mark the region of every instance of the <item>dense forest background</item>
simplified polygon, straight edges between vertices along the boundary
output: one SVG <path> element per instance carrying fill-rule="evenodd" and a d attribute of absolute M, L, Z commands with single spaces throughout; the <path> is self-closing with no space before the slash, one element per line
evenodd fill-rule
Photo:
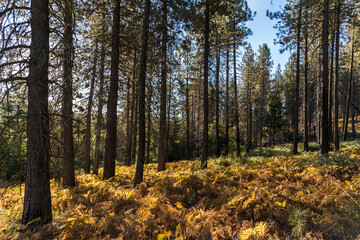
<path fill-rule="evenodd" d="M 166 163 L 182 160 L 201 160 L 201 168 L 206 168 L 208 157 L 236 156 L 245 163 L 249 154 L 259 148 L 291 143 L 294 156 L 300 151 L 318 151 L 325 156 L 331 151 L 339 151 L 341 141 L 358 138 L 357 127 L 360 110 L 360 69 L 359 65 L 360 5 L 359 0 L 289 0 L 280 12 L 268 12 L 267 16 L 273 20 L 277 33 L 276 43 L 281 45 L 283 51 L 290 51 L 291 55 L 284 69 L 274 65 L 268 45 L 252 46 L 245 41 L 252 32 L 245 24 L 256 16 L 244 0 L 213 1 L 167 0 L 126 1 L 38 0 L 4 0 L 0 5 L 0 178 L 9 181 L 26 181 L 23 223 L 27 223 L 41 215 L 43 224 L 51 220 L 49 178 L 62 179 L 63 186 L 75 187 L 75 171 L 96 174 L 103 167 L 103 179 L 115 176 L 115 166 L 123 165 L 127 166 L 136 165 L 133 182 L 135 186 L 143 181 L 144 164 L 157 163 L 157 171 L 166 170 Z M 48 198 L 48 209 L 34 210 L 31 206 Z M 319 143 L 319 149 L 309 146 L 310 142 Z"/>

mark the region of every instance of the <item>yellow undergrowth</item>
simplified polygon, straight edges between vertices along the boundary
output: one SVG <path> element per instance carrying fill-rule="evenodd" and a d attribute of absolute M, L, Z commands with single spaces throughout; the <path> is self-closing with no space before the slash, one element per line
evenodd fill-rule
<path fill-rule="evenodd" d="M 132 180 L 135 167 L 116 167 L 116 177 L 106 181 L 94 175 L 78 173 L 76 177 L 77 186 L 71 189 L 64 189 L 57 181 L 51 180 L 53 222 L 33 231 L 19 224 L 22 211 L 24 184 L 0 189 L 0 239 L 179 239 L 337 239 L 353 239 L 360 233 L 360 182 L 357 163 L 360 158 L 360 150 L 350 149 L 335 155 L 332 152 L 328 158 L 319 158 L 316 154 L 300 155 L 289 157 L 281 156 L 268 158 L 261 162 L 252 162 L 250 158 L 245 165 L 239 160 L 222 158 L 210 160 L 208 170 L 201 170 L 198 161 L 183 161 L 167 164 L 167 170 L 157 174 L 155 164 L 146 165 L 143 183 L 134 188 Z"/>

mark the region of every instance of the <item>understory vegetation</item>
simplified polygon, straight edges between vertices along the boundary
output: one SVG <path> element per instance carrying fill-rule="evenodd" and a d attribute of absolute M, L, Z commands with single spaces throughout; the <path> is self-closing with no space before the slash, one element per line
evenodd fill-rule
<path fill-rule="evenodd" d="M 166 170 L 158 174 L 155 164 L 149 164 L 145 166 L 144 182 L 133 188 L 133 177 L 135 166 L 128 167 L 122 166 L 116 167 L 116 175 L 108 180 L 102 180 L 96 175 L 77 172 L 76 177 L 77 186 L 73 188 L 65 188 L 57 181 L 51 179 L 51 189 L 53 221 L 34 230 L 30 224 L 19 225 L 23 206 L 24 184 L 9 185 L 9 182 L 2 182 L 0 190 L 0 239 L 192 239 L 355 239 L 360 233 L 360 178 L 359 174 L 360 140 L 342 143 L 340 152 L 336 153 L 330 152 L 329 156 L 319 156 L 317 151 L 303 152 L 298 155 L 292 155 L 290 145 L 280 145 L 273 148 L 258 149 L 240 158 L 232 156 L 209 159 L 208 169 L 201 170 L 199 160 L 168 163 Z M 311 149 L 317 149 L 317 145 L 311 145 Z"/>

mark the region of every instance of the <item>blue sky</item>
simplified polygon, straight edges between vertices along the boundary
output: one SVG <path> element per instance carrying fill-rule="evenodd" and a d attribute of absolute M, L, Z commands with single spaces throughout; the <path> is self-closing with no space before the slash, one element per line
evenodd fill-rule
<path fill-rule="evenodd" d="M 285 4 L 287 0 L 247 0 L 248 4 L 251 10 L 257 12 L 256 16 L 253 21 L 248 22 L 246 25 L 252 30 L 253 34 L 252 36 L 248 37 L 247 42 L 250 43 L 255 52 L 259 49 L 259 45 L 265 43 L 270 47 L 272 59 L 274 63 L 273 68 L 273 72 L 275 71 L 278 64 L 281 64 L 282 71 L 284 67 L 290 55 L 291 54 L 287 51 L 282 54 L 279 53 L 280 45 L 274 45 L 274 40 L 276 36 L 277 29 L 272 28 L 276 24 L 276 20 L 270 20 L 266 15 L 266 11 L 269 10 L 273 12 L 280 10 Z"/>

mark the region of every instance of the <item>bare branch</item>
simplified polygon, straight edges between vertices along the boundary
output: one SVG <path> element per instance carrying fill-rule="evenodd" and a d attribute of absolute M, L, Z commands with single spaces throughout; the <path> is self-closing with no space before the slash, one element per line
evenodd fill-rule
<path fill-rule="evenodd" d="M 21 7 L 13 5 L 11 8 L 4 9 L 4 10 L 0 12 L 0 18 L 2 17 L 8 12 L 15 10 L 31 10 L 31 8 L 29 7 Z"/>
<path fill-rule="evenodd" d="M 27 77 L 13 76 L 15 77 L 12 77 L 4 79 L 1 78 L 0 80 L 0 84 L 1 83 L 16 81 L 27 81 Z"/>
<path fill-rule="evenodd" d="M 13 49 L 22 48 L 30 48 L 30 46 L 23 44 L 19 44 L 21 45 L 17 45 L 4 48 L 0 50 L 0 55 L 1 55 L 7 51 L 9 51 Z"/>
<path fill-rule="evenodd" d="M 0 69 L 7 66 L 15 64 L 26 63 L 28 63 L 28 60 L 18 60 L 20 61 L 9 62 L 5 62 L 7 63 L 0 64 Z"/>
<path fill-rule="evenodd" d="M 51 113 L 48 114 L 50 115 L 57 116 L 63 118 L 65 118 L 65 116 L 61 114 Z M 77 122 L 83 125 L 85 125 L 82 121 L 78 119 L 72 118 L 72 120 Z"/>

